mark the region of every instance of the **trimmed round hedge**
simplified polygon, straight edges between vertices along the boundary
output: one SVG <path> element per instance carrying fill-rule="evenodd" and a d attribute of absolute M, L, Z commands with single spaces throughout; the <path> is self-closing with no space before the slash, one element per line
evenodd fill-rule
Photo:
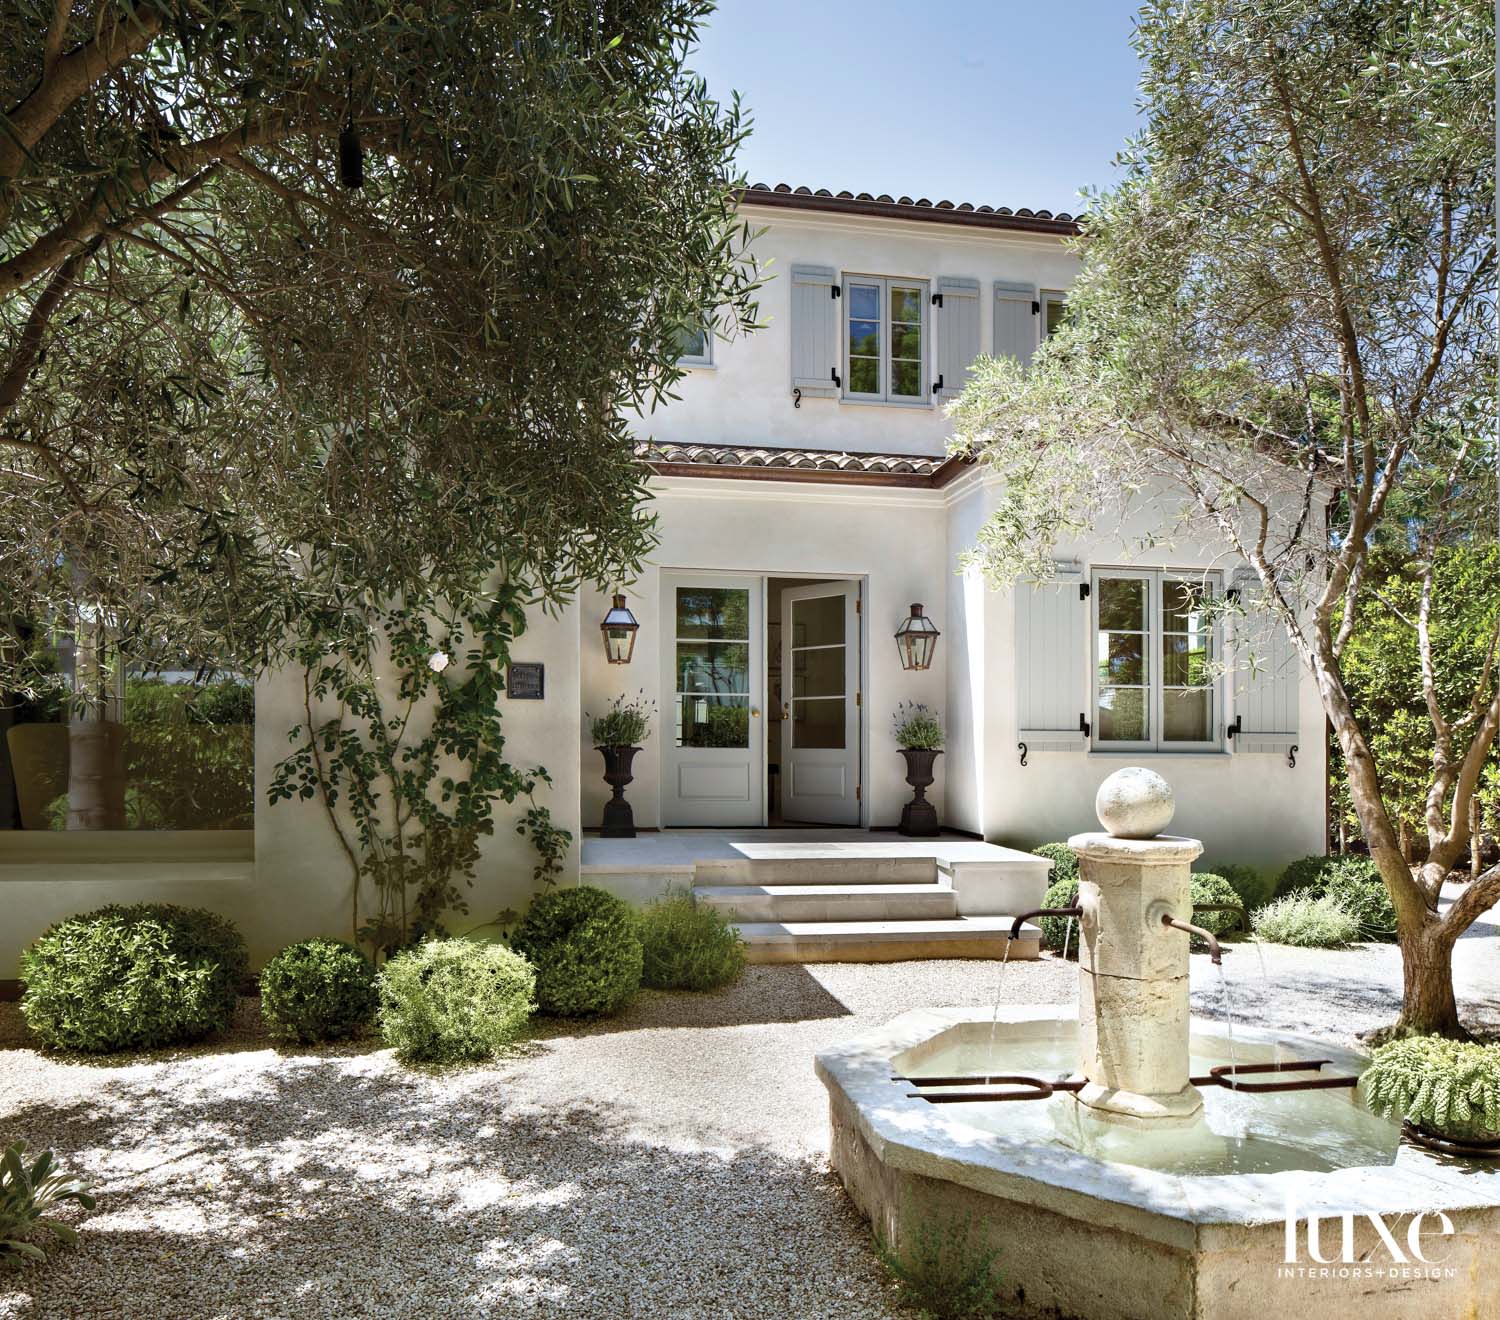
<path fill-rule="evenodd" d="M 519 1036 L 534 1009 L 535 972 L 526 959 L 505 945 L 461 939 L 430 940 L 395 956 L 385 966 L 378 980 L 380 1030 L 382 1037 L 404 1061 L 445 1063 L 489 1060 Z"/>
<path fill-rule="evenodd" d="M 1241 904 L 1241 898 L 1232 884 L 1221 875 L 1210 873 L 1193 873 L 1190 878 L 1191 901 L 1195 904 Z M 1238 911 L 1218 910 L 1192 914 L 1192 922 L 1216 936 L 1226 936 L 1239 930 L 1241 918 Z"/>
<path fill-rule="evenodd" d="M 1079 864 L 1077 855 L 1066 843 L 1054 842 L 1040 845 L 1031 850 L 1034 855 L 1046 858 L 1053 863 L 1049 883 L 1053 883 L 1068 880 L 1076 883 L 1079 875 Z"/>
<path fill-rule="evenodd" d="M 576 886 L 544 893 L 533 902 L 512 939 L 513 947 L 528 958 L 536 969 L 536 992 L 540 1012 L 562 1016 L 608 1015 L 618 1011 L 640 988 L 643 971 L 643 951 L 635 915 L 627 903 L 594 886 Z"/>
<path fill-rule="evenodd" d="M 375 970 L 362 952 L 349 943 L 315 938 L 285 948 L 266 964 L 259 977 L 262 1016 L 272 1036 L 299 1044 L 346 1038 L 372 1022 L 378 1002 Z"/>
<path fill-rule="evenodd" d="M 245 943 L 232 922 L 209 911 L 166 904 L 111 905 L 59 922 L 43 933 L 21 958 L 21 977 L 25 985 L 20 1011 L 32 1030 L 47 1046 L 95 1053 L 153 1048 L 195 1040 L 228 1026 L 249 967 Z"/>
<path fill-rule="evenodd" d="M 1042 932 L 1042 941 L 1045 946 L 1059 952 L 1063 951 L 1065 944 L 1071 956 L 1077 956 L 1080 937 L 1077 919 L 1058 917 L 1041 917 L 1036 920 Z M 1076 906 L 1078 898 L 1078 883 L 1076 875 L 1056 880 L 1045 891 L 1043 907 L 1056 908 Z"/>
<path fill-rule="evenodd" d="M 746 958 L 744 946 L 733 923 L 720 912 L 696 902 L 690 894 L 672 893 L 637 913 L 638 931 L 643 951 L 642 984 L 650 989 L 707 991 L 733 982 L 743 970 Z"/>

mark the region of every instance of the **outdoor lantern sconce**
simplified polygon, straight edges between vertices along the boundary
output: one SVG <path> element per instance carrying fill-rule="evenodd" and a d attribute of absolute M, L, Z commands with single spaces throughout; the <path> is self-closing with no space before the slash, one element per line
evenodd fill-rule
<path fill-rule="evenodd" d="M 903 620 L 894 634 L 903 670 L 925 670 L 930 668 L 940 632 L 929 618 L 924 615 L 922 603 L 911 603 L 909 616 Z"/>
<path fill-rule="evenodd" d="M 628 608 L 623 594 L 614 594 L 612 604 L 601 625 L 607 657 L 609 664 L 624 665 L 630 663 L 639 626 L 637 620 Z"/>

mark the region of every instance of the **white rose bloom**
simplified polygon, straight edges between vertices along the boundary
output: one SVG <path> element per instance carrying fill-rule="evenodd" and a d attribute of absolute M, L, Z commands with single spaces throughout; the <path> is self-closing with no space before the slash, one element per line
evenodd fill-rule
<path fill-rule="evenodd" d="M 428 667 L 435 673 L 442 673 L 451 663 L 451 658 L 445 651 L 435 651 L 428 660 Z"/>

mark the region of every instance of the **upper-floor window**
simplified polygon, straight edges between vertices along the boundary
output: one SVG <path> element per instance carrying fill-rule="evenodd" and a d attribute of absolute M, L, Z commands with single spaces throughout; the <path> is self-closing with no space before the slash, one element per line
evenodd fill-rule
<path fill-rule="evenodd" d="M 1043 290 L 1041 294 L 1042 312 L 1042 335 L 1044 339 L 1051 336 L 1065 323 L 1067 315 L 1067 302 L 1066 295 L 1060 291 Z"/>
<path fill-rule="evenodd" d="M 713 335 L 707 326 L 696 329 L 685 329 L 679 332 L 677 342 L 678 356 L 678 364 L 684 366 L 713 366 Z"/>
<path fill-rule="evenodd" d="M 843 281 L 844 327 L 844 396 L 856 400 L 920 404 L 930 402 L 925 380 L 928 303 L 927 281 L 883 277 L 850 275 Z"/>
<path fill-rule="evenodd" d="M 1221 744 L 1217 629 L 1209 604 L 1218 589 L 1216 575 L 1113 569 L 1094 572 L 1091 595 L 1094 603 L 1094 747 L 1103 750 L 1211 750 Z"/>

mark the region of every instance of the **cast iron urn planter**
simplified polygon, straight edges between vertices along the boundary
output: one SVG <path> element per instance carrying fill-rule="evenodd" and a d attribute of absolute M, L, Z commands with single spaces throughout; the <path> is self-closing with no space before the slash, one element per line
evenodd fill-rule
<path fill-rule="evenodd" d="M 601 831 L 601 837 L 622 838 L 633 838 L 636 834 L 631 806 L 624 796 L 624 787 L 633 781 L 632 764 L 635 755 L 642 749 L 637 746 L 598 746 L 598 750 L 604 758 L 605 766 L 604 780 L 612 789 L 612 797 L 605 803 Z"/>
<path fill-rule="evenodd" d="M 942 753 L 939 749 L 899 748 L 907 764 L 906 781 L 914 790 L 913 799 L 903 807 L 898 833 L 911 837 L 937 837 L 940 832 L 935 806 L 925 799 L 925 789 L 934 782 L 933 769 L 936 757 Z"/>

